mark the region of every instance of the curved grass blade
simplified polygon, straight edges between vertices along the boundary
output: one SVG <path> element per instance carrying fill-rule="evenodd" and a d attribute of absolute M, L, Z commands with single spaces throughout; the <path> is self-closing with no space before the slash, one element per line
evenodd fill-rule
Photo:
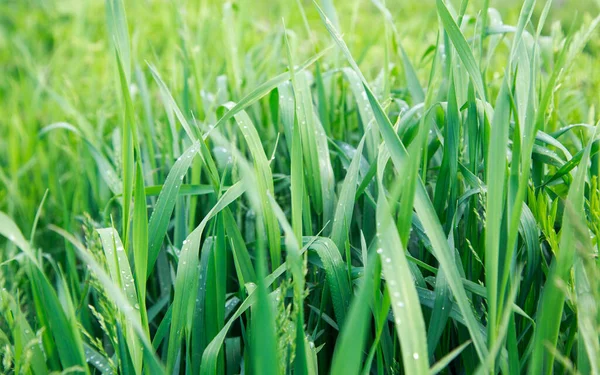
<path fill-rule="evenodd" d="M 383 273 L 385 277 L 395 319 L 396 330 L 400 343 L 405 373 L 416 374 L 426 373 L 429 369 L 426 329 L 418 297 L 411 272 L 405 254 L 405 248 L 401 241 L 397 230 L 392 219 L 383 188 L 380 184 L 380 191 L 377 206 L 377 231 L 379 240 L 377 253 L 381 255 Z"/>
<path fill-rule="evenodd" d="M 355 98 L 359 114 L 363 125 L 364 133 L 367 134 L 367 149 L 369 157 L 369 161 L 374 161 L 377 154 L 377 150 L 380 142 L 379 135 L 379 131 L 375 120 L 365 91 L 359 76 L 357 75 L 355 71 L 349 68 L 343 68 L 342 71 L 347 80 L 348 80 L 349 86 Z"/>
<path fill-rule="evenodd" d="M 471 344 L 470 339 L 454 349 L 442 358 L 431 367 L 429 371 L 429 375 L 434 375 L 442 371 L 457 357 L 461 354 L 466 347 Z"/>
<path fill-rule="evenodd" d="M 131 76 L 131 65 L 129 33 L 128 30 L 127 20 L 123 3 L 123 0 L 107 0 L 105 4 L 106 6 L 106 12 L 107 28 L 109 35 L 109 41 L 115 51 L 119 51 L 119 53 L 122 57 L 122 63 L 123 71 L 128 81 Z"/>
<path fill-rule="evenodd" d="M 304 262 L 299 249 L 299 239 L 294 232 L 285 215 L 273 197 L 269 195 L 271 205 L 284 231 L 286 248 L 288 255 L 286 261 L 289 270 L 291 271 L 293 279 L 293 302 L 297 311 L 296 322 L 296 336 L 295 340 L 296 344 L 294 364 L 294 371 L 297 373 L 308 373 L 307 369 L 309 360 L 305 346 L 306 338 L 304 328 L 304 307 L 305 279 L 304 280 L 305 271 Z"/>
<path fill-rule="evenodd" d="M 245 285 L 249 282 L 256 283 L 256 274 L 247 248 L 233 215 L 229 209 L 225 209 L 223 212 L 224 225 L 231 242 L 232 251 L 235 265 L 240 285 Z"/>
<path fill-rule="evenodd" d="M 0 211 L 0 234 L 7 238 L 12 242 L 28 257 L 31 262 L 37 266 L 39 266 L 38 261 L 28 241 L 27 241 L 18 227 L 10 217 L 4 213 L 5 212 Z"/>
<path fill-rule="evenodd" d="M 122 169 L 121 167 L 123 186 L 122 196 L 123 202 L 123 213 L 122 218 L 123 234 L 127 248 L 129 248 L 130 207 L 133 194 L 134 172 L 134 144 L 137 145 L 135 118 L 132 101 L 129 90 L 128 76 L 124 71 L 123 64 L 120 56 L 120 52 L 117 48 L 116 54 L 122 98 L 123 102 L 124 112 L 121 137 L 121 149 Z"/>
<path fill-rule="evenodd" d="M 86 343 L 84 343 L 84 352 L 87 360 L 89 364 L 94 366 L 98 371 L 104 375 L 109 375 L 113 373 L 113 370 L 107 358 L 102 355 L 96 351 L 93 347 Z"/>
<path fill-rule="evenodd" d="M 31 261 L 26 269 L 29 276 L 33 294 L 36 312 L 42 322 L 47 325 L 45 333 L 45 347 L 51 334 L 53 338 L 53 346 L 58 354 L 62 365 L 68 367 L 79 366 L 87 370 L 85 358 L 83 351 L 83 343 L 76 326 L 75 314 L 72 304 L 68 303 L 64 307 L 59 299 L 52 285 L 44 273 L 34 254 L 34 252 L 18 227 L 5 213 L 0 212 L 0 233 L 20 248 Z M 67 301 L 71 301 L 66 290 L 67 296 Z"/>
<path fill-rule="evenodd" d="M 323 200 L 321 182 L 321 170 L 319 160 L 319 153 L 317 147 L 317 139 L 320 135 L 316 131 L 314 111 L 311 94 L 306 75 L 303 71 L 296 74 L 294 85 L 294 92 L 296 99 L 296 106 L 297 122 L 300 132 L 301 137 L 302 153 L 304 161 L 305 173 L 310 199 L 317 213 L 320 214 L 323 212 Z"/>
<path fill-rule="evenodd" d="M 211 185 L 205 184 L 182 184 L 179 189 L 179 195 L 195 195 L 197 196 L 202 195 L 206 195 L 214 193 L 214 189 Z M 164 185 L 154 185 L 145 187 L 145 196 L 158 196 L 163 189 Z M 222 190 L 225 190 L 230 187 L 223 187 Z"/>
<path fill-rule="evenodd" d="M 101 240 L 110 274 L 114 284 L 118 286 L 126 297 L 130 306 L 134 306 L 133 316 L 137 322 L 141 322 L 140 311 L 140 307 L 133 277 L 128 260 L 127 253 L 118 233 L 114 228 L 103 228 L 97 230 Z M 125 326 L 126 332 L 125 337 L 133 365 L 137 373 L 141 372 L 142 363 L 141 348 L 135 336 L 131 325 L 127 324 Z"/>
<path fill-rule="evenodd" d="M 212 130 L 218 128 L 232 118 L 235 114 L 256 102 L 278 86 L 290 80 L 290 72 L 286 72 L 274 77 L 258 86 L 252 91 L 241 99 L 228 111 L 219 119 L 212 129 L 203 136 L 205 140 Z M 303 70 L 310 66 L 328 52 L 331 47 L 330 46 L 309 59 L 296 69 L 298 72 Z"/>
<path fill-rule="evenodd" d="M 486 97 L 485 90 L 481 74 L 476 61 L 468 44 L 464 36 L 445 5 L 443 0 L 436 0 L 438 14 L 444 27 L 444 28 L 456 50 L 458 55 L 469 75 L 476 91 L 484 101 Z"/>
<path fill-rule="evenodd" d="M 246 187 L 243 182 L 238 182 L 229 189 L 224 194 L 196 228 L 186 239 L 183 244 L 180 255 L 177 269 L 175 282 L 172 318 L 171 323 L 167 361 L 167 372 L 172 373 L 178 356 L 184 331 L 189 333 L 191 328 L 191 319 L 195 304 L 188 301 L 195 301 L 197 292 L 198 282 L 197 273 L 199 261 L 198 254 L 202 234 L 209 220 L 238 198 L 245 191 Z"/>
<path fill-rule="evenodd" d="M 101 240 L 105 255 L 111 278 L 115 284 L 121 288 L 128 301 L 132 306 L 137 304 L 137 294 L 134 281 L 125 249 L 118 232 L 113 228 L 102 228 L 97 230 Z"/>
<path fill-rule="evenodd" d="M 14 297 L 4 290 L 0 290 L 0 302 L 4 307 L 1 313 L 12 328 L 12 335 L 14 343 L 15 361 L 14 359 L 15 369 L 15 373 L 19 373 L 21 358 L 26 359 L 28 355 L 32 358 L 43 358 L 44 354 L 42 345 L 29 324 L 24 313 L 23 313 Z M 45 361 L 33 360 L 30 365 L 35 375 L 45 375 L 49 373 Z M 3 345 L 11 345 L 7 337 L 5 343 L 0 342 Z"/>
<path fill-rule="evenodd" d="M 249 308 L 257 302 L 257 288 L 254 288 L 221 330 L 217 336 L 211 341 L 203 353 L 202 358 L 200 374 L 203 375 L 211 375 L 217 373 L 217 360 L 222 346 L 228 331 L 238 318 Z M 268 287 L 287 270 L 287 264 L 285 263 L 280 266 L 271 274 L 265 278 L 265 286 Z"/>
<path fill-rule="evenodd" d="M 369 259 L 361 285 L 357 294 L 353 300 L 350 306 L 346 322 L 341 329 L 340 336 L 337 340 L 332 360 L 331 370 L 331 374 L 335 375 L 358 374 L 361 368 L 363 347 L 364 349 L 368 325 L 370 321 L 369 316 L 369 308 L 373 293 L 373 274 L 376 262 L 374 252 L 372 252 Z"/>
<path fill-rule="evenodd" d="M 171 169 L 163 186 L 160 193 L 154 209 L 151 215 L 148 227 L 149 232 L 148 262 L 146 279 L 148 278 L 152 271 L 162 245 L 163 240 L 166 234 L 171 215 L 175 206 L 177 196 L 183 179 L 191 165 L 193 159 L 199 150 L 199 145 L 197 141 L 185 151 L 177 160 Z"/>
<path fill-rule="evenodd" d="M 242 110 L 235 114 L 234 117 L 247 143 L 253 158 L 257 176 L 258 192 L 262 203 L 263 215 L 265 221 L 270 251 L 271 261 L 274 267 L 278 266 L 281 262 L 280 235 L 279 226 L 273 210 L 269 204 L 268 196 L 269 192 L 274 192 L 273 178 L 269 162 L 263 148 L 257 131 L 249 116 Z M 234 107 L 234 103 L 225 103 L 225 107 L 230 109 Z"/>
<path fill-rule="evenodd" d="M 354 209 L 355 199 L 357 187 L 359 168 L 365 139 L 363 136 L 356 150 L 349 167 L 343 183 L 335 213 L 333 225 L 331 234 L 331 238 L 340 251 L 345 248 Z"/>
<path fill-rule="evenodd" d="M 279 86 L 278 90 L 280 94 L 279 106 L 290 157 L 290 181 L 291 185 L 290 189 L 291 193 L 292 227 L 298 241 L 300 241 L 303 235 L 302 210 L 303 203 L 305 182 L 302 149 L 303 149 L 301 132 L 299 126 L 299 117 L 296 116 L 296 98 L 293 91 L 293 87 L 297 86 L 294 65 L 291 48 L 287 37 L 287 33 L 284 33 L 288 62 L 288 68 L 290 72 L 291 79 L 291 83 L 287 82 Z"/>
<path fill-rule="evenodd" d="M 349 309 L 352 297 L 352 291 L 345 264 L 338 249 L 333 241 L 327 238 L 319 238 L 310 245 L 309 249 L 317 253 L 323 265 L 330 291 L 337 323 L 339 327 L 343 326 L 345 321 L 348 309 Z"/>

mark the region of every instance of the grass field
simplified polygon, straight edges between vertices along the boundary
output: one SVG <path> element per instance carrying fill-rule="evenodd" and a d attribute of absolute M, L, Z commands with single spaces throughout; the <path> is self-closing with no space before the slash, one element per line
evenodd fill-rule
<path fill-rule="evenodd" d="M 192 1 L 188 0 L 3 0 L 0 9 L 0 374 L 320 374 L 600 374 L 600 155 L 600 26 L 599 0 L 423 0 L 317 0 Z"/>

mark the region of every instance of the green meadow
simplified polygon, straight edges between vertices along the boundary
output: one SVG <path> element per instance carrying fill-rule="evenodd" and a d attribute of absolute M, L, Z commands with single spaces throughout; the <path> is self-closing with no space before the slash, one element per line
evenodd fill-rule
<path fill-rule="evenodd" d="M 235 0 L 0 0 L 0 374 L 205 374 L 531 374 L 600 374 L 600 130 L 600 0 Z"/>

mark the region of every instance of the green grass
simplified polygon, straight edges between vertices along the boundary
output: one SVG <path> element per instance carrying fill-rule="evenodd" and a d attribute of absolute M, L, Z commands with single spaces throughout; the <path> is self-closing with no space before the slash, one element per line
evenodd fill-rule
<path fill-rule="evenodd" d="M 10 0 L 0 4 L 0 354 L 0 373 L 45 375 L 53 373 L 114 374 L 472 374 L 600 374 L 600 189 L 599 182 L 600 2 L 589 0 L 521 1 L 331 1 L 205 1 L 109 0 L 73 1 Z"/>

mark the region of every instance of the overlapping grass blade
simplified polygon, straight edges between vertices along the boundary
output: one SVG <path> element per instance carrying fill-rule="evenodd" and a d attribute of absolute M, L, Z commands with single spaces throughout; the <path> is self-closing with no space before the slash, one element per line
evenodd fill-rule
<path fill-rule="evenodd" d="M 171 169 L 163 186 L 155 206 L 152 212 L 148 226 L 149 239 L 148 256 L 147 277 L 151 274 L 159 252 L 162 246 L 162 243 L 167 231 L 171 215 L 175 206 L 176 198 L 182 183 L 183 178 L 192 164 L 193 159 L 199 151 L 199 145 L 195 143 L 180 156 Z"/>
<path fill-rule="evenodd" d="M 144 330 L 139 321 L 138 314 L 133 311 L 137 310 L 129 303 L 129 298 L 123 293 L 121 288 L 115 283 L 102 267 L 82 244 L 77 239 L 67 232 L 60 228 L 52 226 L 51 229 L 62 236 L 70 242 L 75 248 L 79 257 L 88 265 L 105 290 L 106 294 L 115 304 L 115 305 L 125 317 L 128 323 L 132 328 L 143 347 L 142 353 L 144 366 L 149 372 L 159 374 L 165 374 L 164 369 L 153 348 Z"/>
<path fill-rule="evenodd" d="M 106 14 L 107 28 L 109 36 L 109 40 L 113 48 L 112 50 L 116 51 L 120 54 L 122 61 L 122 69 L 127 81 L 131 78 L 131 51 L 128 27 L 123 0 L 106 0 L 105 4 Z"/>
<path fill-rule="evenodd" d="M 132 275 L 126 250 L 117 231 L 113 228 L 103 228 L 97 230 L 100 237 L 111 278 L 114 284 L 121 288 L 128 301 L 129 305 L 134 307 L 134 311 L 132 314 L 138 323 L 141 325 L 140 306 L 136 289 L 136 281 Z M 133 363 L 136 373 L 140 373 L 142 366 L 142 355 L 141 348 L 134 334 L 133 327 L 129 325 L 125 325 L 125 330 L 124 337 L 128 344 L 122 348 L 128 348 L 130 358 Z"/>
<path fill-rule="evenodd" d="M 454 20 L 443 0 L 436 0 L 438 14 L 446 32 L 453 44 L 462 63 L 473 83 L 475 90 L 482 100 L 486 100 L 486 92 L 478 65 L 473 55 L 472 51 L 467 42 L 459 27 Z"/>
<path fill-rule="evenodd" d="M 317 253 L 323 265 L 330 290 L 335 315 L 338 326 L 343 327 L 343 326 L 352 297 L 351 289 L 351 285 L 346 271 L 345 264 L 338 249 L 333 241 L 324 237 L 316 239 L 310 246 L 309 249 Z"/>
<path fill-rule="evenodd" d="M 146 308 L 146 289 L 148 258 L 148 224 L 146 196 L 141 164 L 138 159 L 136 165 L 135 190 L 134 207 L 132 243 L 135 275 L 135 284 L 137 288 L 138 305 L 140 309 L 141 319 L 142 324 L 148 332 L 148 322 Z"/>
<path fill-rule="evenodd" d="M 358 374 L 360 370 L 362 359 L 362 354 L 367 334 L 367 329 L 369 321 L 369 306 L 373 293 L 373 274 L 376 262 L 375 253 L 372 252 L 357 295 L 352 302 L 349 309 L 345 324 L 340 333 L 340 337 L 337 341 L 332 361 L 331 374 L 337 375 L 348 374 Z"/>
<path fill-rule="evenodd" d="M 340 251 L 345 248 L 350 229 L 350 225 L 354 208 L 358 177 L 359 167 L 365 138 L 362 138 L 356 150 L 346 174 L 338 200 L 336 208 L 332 230 L 331 234 L 331 238 Z"/>
<path fill-rule="evenodd" d="M 129 90 L 129 84 L 125 74 L 119 51 L 118 49 L 116 52 L 122 98 L 124 106 L 124 112 L 121 140 L 122 162 L 121 170 L 123 185 L 123 207 L 122 224 L 126 247 L 129 243 L 130 208 L 133 195 L 134 171 L 134 144 L 137 144 L 135 120 L 133 106 Z"/>
<path fill-rule="evenodd" d="M 16 225 L 5 213 L 0 212 L 0 233 L 20 248 L 28 257 L 29 263 L 26 268 L 31 284 L 34 297 L 35 308 L 42 321 L 47 328 L 44 334 L 44 349 L 57 353 L 61 363 L 64 367 L 81 366 L 87 373 L 87 368 L 83 348 L 83 342 L 77 331 L 75 313 L 68 293 L 66 306 L 62 305 L 52 285 L 44 273 L 34 254 L 33 250 Z"/>
<path fill-rule="evenodd" d="M 19 371 L 22 363 L 25 364 L 28 358 L 42 358 L 44 355 L 42 344 L 29 324 L 24 313 L 21 309 L 16 300 L 7 291 L 3 290 L 0 293 L 0 303 L 4 304 L 7 312 L 2 312 L 3 317 L 12 327 L 12 336 L 14 341 L 15 363 L 15 371 Z M 48 369 L 46 363 L 34 359 L 30 364 L 32 370 L 35 375 L 43 375 L 48 374 Z M 9 345 L 9 341 L 7 337 L 3 344 L 4 345 Z"/>
<path fill-rule="evenodd" d="M 548 280 L 543 290 L 538 309 L 537 326 L 533 340 L 533 351 L 528 371 L 532 374 L 549 374 L 553 372 L 554 354 L 545 348 L 548 343 L 554 348 L 558 337 L 565 298 L 565 291 L 560 282 L 565 282 L 569 276 L 574 261 L 575 249 L 575 233 L 577 233 L 576 224 L 579 217 L 583 217 L 585 179 L 588 168 L 589 157 L 596 132 L 588 144 L 579 166 L 574 180 L 570 187 L 566 203 L 569 210 L 573 210 L 574 215 L 564 214 L 559 247 L 560 251 L 554 259 L 548 275 Z"/>
<path fill-rule="evenodd" d="M 415 199 L 415 208 L 425 228 L 433 246 L 434 254 L 447 274 L 449 284 L 463 315 L 479 356 L 483 358 L 487 352 L 481 332 L 477 328 L 477 322 L 474 315 L 463 287 L 458 272 L 454 263 L 451 259 L 450 249 L 443 233 L 442 228 L 421 180 L 417 184 Z M 392 127 L 387 117 L 376 98 L 374 97 L 357 65 L 344 42 L 322 12 L 320 12 L 331 35 L 342 51 L 353 68 L 361 78 L 369 99 L 375 117 L 381 133 L 396 168 L 401 170 L 407 158 L 407 152 Z"/>
<path fill-rule="evenodd" d="M 268 198 L 269 192 L 274 192 L 273 179 L 269 163 L 260 140 L 260 138 L 252 121 L 245 111 L 242 110 L 235 114 L 234 117 L 252 155 L 257 176 L 258 190 L 262 204 L 263 212 L 269 244 L 269 249 L 272 263 L 274 267 L 280 264 L 281 260 L 280 238 L 279 227 L 274 213 Z M 224 106 L 230 110 L 234 107 L 234 103 L 228 103 Z"/>
<path fill-rule="evenodd" d="M 486 286 L 488 294 L 489 312 L 489 328 L 488 332 L 490 343 L 495 341 L 500 302 L 498 302 L 499 296 L 499 279 L 502 275 L 502 266 L 500 254 L 501 250 L 501 244 L 506 240 L 505 235 L 502 231 L 502 223 L 506 208 L 505 203 L 506 169 L 507 164 L 506 157 L 506 149 L 508 141 L 508 124 L 510 116 L 508 87 L 505 79 L 497 98 L 492 125 L 491 139 L 487 161 L 487 173 L 486 177 L 487 189 L 485 246 Z"/>
<path fill-rule="evenodd" d="M 190 233 L 184 242 L 180 255 L 176 275 L 174 292 L 173 309 L 169 339 L 169 345 L 167 361 L 167 372 L 171 373 L 175 367 L 176 361 L 180 353 L 181 341 L 185 333 L 189 334 L 191 327 L 191 318 L 195 304 L 188 301 L 195 301 L 197 292 L 198 282 L 196 275 L 199 262 L 198 254 L 203 231 L 208 223 L 212 218 L 240 196 L 246 188 L 242 182 L 238 182 L 229 189 L 223 195 L 211 210 L 204 218 L 192 233 Z"/>

